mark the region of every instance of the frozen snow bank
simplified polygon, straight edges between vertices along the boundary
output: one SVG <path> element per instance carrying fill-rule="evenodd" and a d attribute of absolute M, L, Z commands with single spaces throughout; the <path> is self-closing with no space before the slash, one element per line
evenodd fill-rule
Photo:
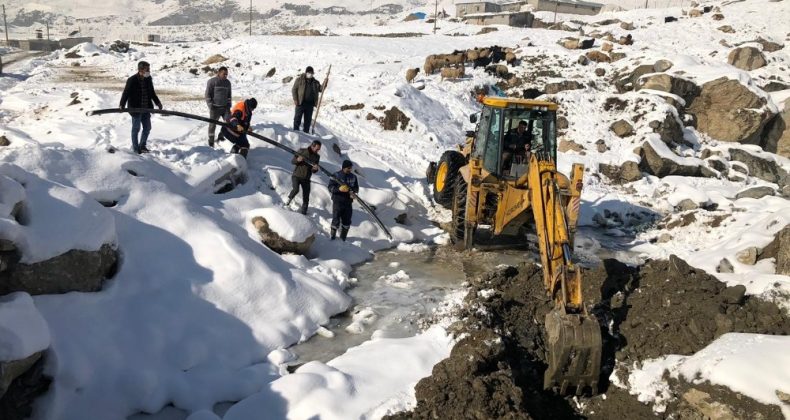
<path fill-rule="evenodd" d="M 258 233 L 251 221 L 256 217 L 263 217 L 269 223 L 269 228 L 285 240 L 293 242 L 304 242 L 307 238 L 316 233 L 316 227 L 309 218 L 299 213 L 276 207 L 269 207 L 251 211 L 247 213 L 248 227 L 250 230 L 252 237 L 257 237 Z"/>
<path fill-rule="evenodd" d="M 313 418 L 330 419 L 377 418 L 386 414 L 404 410 L 415 404 L 414 386 L 422 378 L 428 376 L 436 363 L 448 356 L 453 342 L 444 329 L 435 326 L 415 337 L 400 339 L 374 339 L 354 348 L 328 363 L 310 362 L 301 367 L 293 374 L 281 378 L 273 382 L 270 388 L 248 398 L 233 406 L 226 414 L 224 420 L 236 420 L 260 418 L 261 413 L 267 413 L 270 418 L 306 419 Z"/>
<path fill-rule="evenodd" d="M 780 406 L 785 417 L 790 417 L 790 406 L 782 403 L 777 395 L 777 391 L 788 392 L 790 377 L 790 336 L 779 336 L 739 333 L 729 333 L 723 335 L 696 354 L 687 357 L 672 355 L 645 362 L 641 368 L 632 372 L 628 378 L 632 393 L 637 395 L 641 402 L 656 402 L 658 411 L 663 411 L 666 399 L 670 396 L 666 382 L 661 378 L 667 369 L 674 378 L 682 377 L 693 384 L 699 384 L 707 381 L 715 385 L 721 385 L 766 404 Z"/>
<path fill-rule="evenodd" d="M 36 308 L 30 295 L 24 292 L 17 292 L 0 297 L 0 361 L 6 361 L 21 360 L 49 347 L 50 343 L 50 332 L 47 324 Z"/>
<path fill-rule="evenodd" d="M 5 218 L 0 219 L 0 236 L 12 241 L 22 254 L 21 263 L 32 263 L 46 260 L 74 249 L 88 251 L 95 251 L 105 244 L 114 244 L 116 240 L 115 224 L 113 216 L 96 201 L 77 189 L 66 187 L 40 178 L 12 164 L 0 164 L 0 175 L 5 175 L 3 184 L 12 184 L 9 178 L 24 187 L 25 202 L 21 225 L 15 219 Z M 19 199 L 19 189 L 13 187 L 14 195 Z"/>

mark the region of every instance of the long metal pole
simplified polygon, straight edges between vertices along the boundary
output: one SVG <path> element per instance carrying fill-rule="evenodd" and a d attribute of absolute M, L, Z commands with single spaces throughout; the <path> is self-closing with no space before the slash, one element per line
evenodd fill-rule
<path fill-rule="evenodd" d="M 5 5 L 2 6 L 3 14 L 3 20 L 4 22 L 5 34 L 6 43 L 9 47 L 10 45 L 8 30 L 6 17 L 5 6 Z"/>
<path fill-rule="evenodd" d="M 252 0 L 250 0 L 249 13 L 249 35 L 252 36 Z"/>

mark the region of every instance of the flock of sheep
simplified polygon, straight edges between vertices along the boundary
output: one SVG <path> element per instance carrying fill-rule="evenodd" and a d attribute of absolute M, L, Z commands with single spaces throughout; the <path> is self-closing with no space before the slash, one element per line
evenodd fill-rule
<path fill-rule="evenodd" d="M 473 68 L 484 67 L 489 74 L 495 75 L 503 78 L 509 75 L 508 69 L 507 65 L 497 64 L 503 61 L 512 66 L 517 59 L 514 49 L 510 48 L 504 48 L 496 46 L 485 48 L 476 48 L 463 51 L 457 50 L 450 54 L 446 54 L 430 55 L 426 57 L 423 69 L 426 75 L 432 74 L 439 69 L 441 73 L 441 80 L 462 78 L 465 74 L 465 63 L 472 63 Z M 411 83 L 419 72 L 419 68 L 407 69 L 406 78 L 407 82 Z"/>

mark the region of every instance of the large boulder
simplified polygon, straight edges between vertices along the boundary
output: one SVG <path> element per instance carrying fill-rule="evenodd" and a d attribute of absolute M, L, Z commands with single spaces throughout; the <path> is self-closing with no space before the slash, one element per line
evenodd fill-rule
<path fill-rule="evenodd" d="M 635 89 L 636 83 L 641 76 L 655 72 L 654 65 L 641 65 L 638 66 L 628 74 L 618 77 L 614 82 L 618 93 L 623 93 Z"/>
<path fill-rule="evenodd" d="M 687 106 L 700 94 L 700 88 L 692 81 L 662 73 L 658 73 L 641 76 L 635 80 L 635 90 L 647 89 L 670 93 L 680 97 L 685 101 Z M 653 65 L 648 67 L 653 69 Z"/>
<path fill-rule="evenodd" d="M 762 52 L 757 47 L 740 47 L 732 50 L 728 56 L 728 63 L 742 70 L 749 71 L 764 67 L 767 63 L 766 59 Z"/>
<path fill-rule="evenodd" d="M 733 149 L 728 150 L 731 160 L 737 161 L 741 162 L 747 166 L 749 171 L 749 175 L 769 182 L 778 184 L 780 188 L 787 184 L 788 180 L 788 173 L 778 164 L 775 161 L 760 157 L 741 149 Z"/>
<path fill-rule="evenodd" d="M 760 252 L 759 259 L 770 258 L 775 258 L 776 274 L 786 275 L 790 275 L 790 224 L 776 234 L 773 241 Z"/>
<path fill-rule="evenodd" d="M 784 110 L 769 123 L 766 132 L 764 150 L 774 153 L 790 159 L 790 99 L 785 104 Z"/>
<path fill-rule="evenodd" d="M 673 112 L 667 112 L 667 113 L 663 121 L 655 120 L 650 122 L 649 126 L 655 133 L 659 134 L 662 141 L 667 144 L 683 142 L 684 138 L 683 126 Z"/>
<path fill-rule="evenodd" d="M 636 181 L 642 178 L 642 174 L 638 163 L 631 161 L 626 161 L 620 166 L 605 164 L 603 163 L 599 164 L 599 171 L 610 179 L 616 184 L 623 184 Z"/>
<path fill-rule="evenodd" d="M 699 95 L 691 103 L 687 111 L 695 116 L 698 130 L 720 141 L 760 144 L 765 126 L 775 115 L 765 108 L 766 99 L 757 95 L 737 80 L 725 78 L 720 78 L 704 84 Z"/>
<path fill-rule="evenodd" d="M 623 138 L 631 136 L 635 134 L 633 126 L 629 122 L 625 120 L 621 119 L 612 124 L 610 128 L 618 137 Z"/>
<path fill-rule="evenodd" d="M 662 143 L 654 144 L 648 141 L 643 144 L 640 150 L 640 154 L 641 160 L 639 164 L 639 169 L 643 172 L 659 177 L 663 177 L 673 175 L 682 176 L 703 177 L 702 166 L 698 164 L 694 164 L 690 162 L 685 162 L 685 159 L 676 155 Z"/>
<path fill-rule="evenodd" d="M 104 244 L 98 251 L 70 250 L 65 253 L 43 261 L 28 264 L 20 262 L 20 253 L 17 249 L 0 251 L 0 265 L 3 269 L 0 273 L 0 295 L 18 291 L 23 291 L 32 295 L 47 294 L 60 294 L 74 291 L 81 292 L 93 292 L 101 290 L 104 281 L 113 276 L 117 266 L 118 256 L 116 249 L 110 244 Z M 7 243 L 3 248 L 8 249 Z"/>
<path fill-rule="evenodd" d="M 562 91 L 582 89 L 584 85 L 576 81 L 570 80 L 565 80 L 565 81 L 546 84 L 544 90 L 546 94 L 554 94 L 558 93 Z"/>
<path fill-rule="evenodd" d="M 315 228 L 311 221 L 305 216 L 282 209 L 268 208 L 260 211 L 258 215 L 252 217 L 251 222 L 264 244 L 274 251 L 281 254 L 288 253 L 306 255 L 315 240 Z"/>

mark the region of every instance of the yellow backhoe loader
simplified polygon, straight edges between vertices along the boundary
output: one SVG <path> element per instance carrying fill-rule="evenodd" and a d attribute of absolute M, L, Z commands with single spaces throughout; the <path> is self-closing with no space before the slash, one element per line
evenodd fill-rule
<path fill-rule="evenodd" d="M 494 236 L 524 238 L 527 230 L 534 226 L 543 270 L 544 285 L 555 306 L 545 319 L 548 365 L 544 378 L 544 389 L 557 389 L 564 395 L 570 388 L 580 395 L 587 388 L 597 394 L 602 351 L 600 326 L 595 317 L 587 312 L 582 299 L 582 269 L 573 263 L 571 251 L 579 213 L 584 167 L 574 163 L 570 178 L 558 172 L 556 165 L 556 104 L 542 101 L 494 97 L 485 97 L 479 119 L 474 115 L 469 119 L 478 126 L 474 132 L 468 132 L 466 142 L 456 150 L 446 151 L 439 161 L 430 163 L 427 175 L 436 202 L 452 210 L 451 239 L 456 246 L 466 249 L 473 248 L 477 227 L 487 225 Z"/>

